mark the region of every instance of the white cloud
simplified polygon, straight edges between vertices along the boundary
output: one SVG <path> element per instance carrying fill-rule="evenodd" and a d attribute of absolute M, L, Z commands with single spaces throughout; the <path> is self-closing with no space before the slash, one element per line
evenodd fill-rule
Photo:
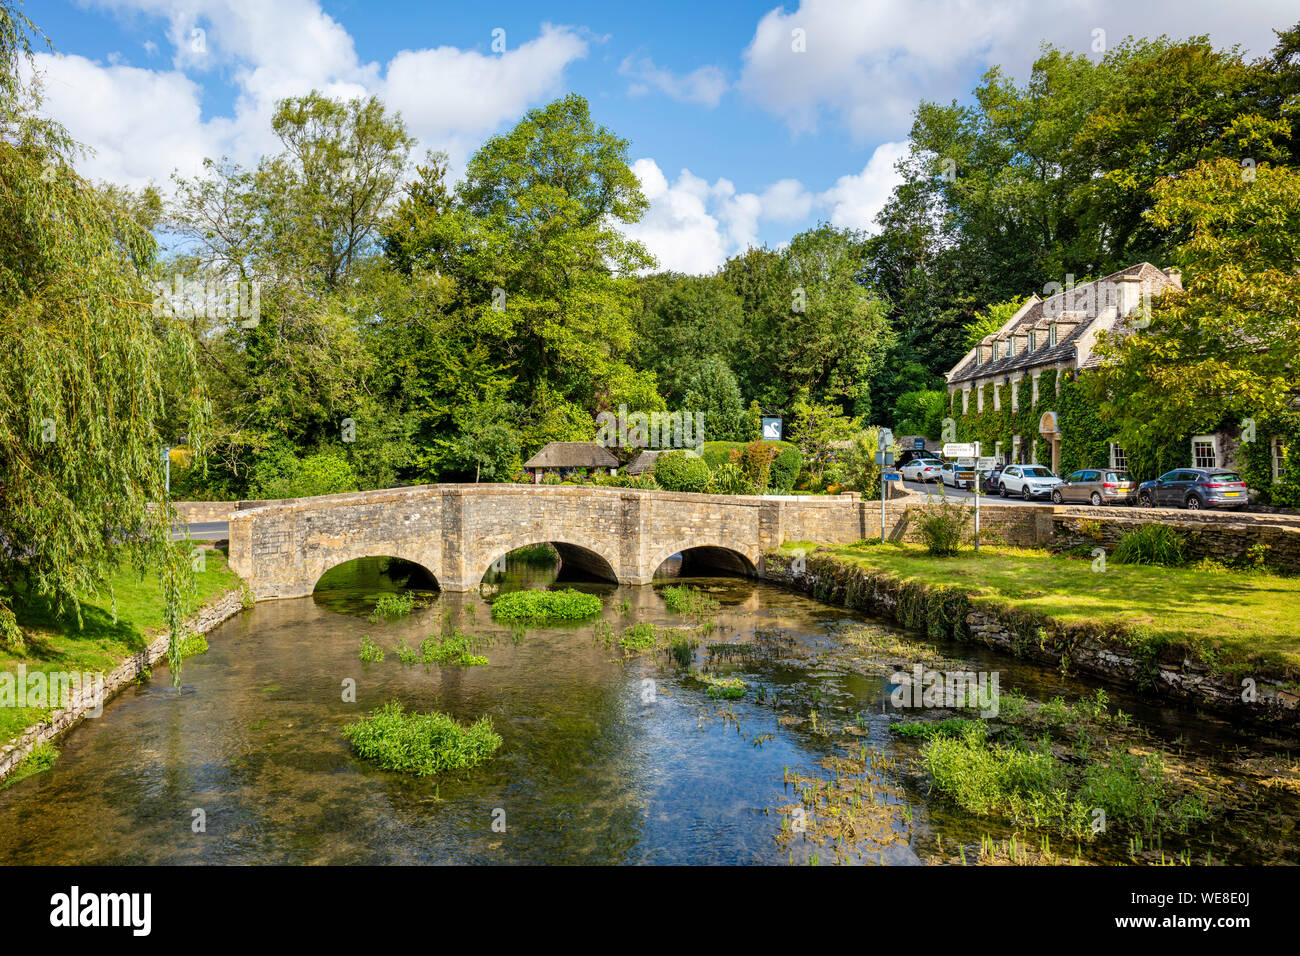
<path fill-rule="evenodd" d="M 872 229 L 875 218 L 888 200 L 900 178 L 893 165 L 908 152 L 909 145 L 907 141 L 880 144 L 876 149 L 861 173 L 841 176 L 835 185 L 820 195 L 819 199 L 830 211 L 830 221 L 834 226 L 860 229 Z"/>
<path fill-rule="evenodd" d="M 719 220 L 708 211 L 712 190 L 705 181 L 682 169 L 676 182 L 670 185 L 654 159 L 639 159 L 632 164 L 651 207 L 642 219 L 624 230 L 632 238 L 643 242 L 658 260 L 658 269 L 691 273 L 705 273 L 717 268 L 727 257 L 727 247 Z"/>
<path fill-rule="evenodd" d="M 635 81 L 629 88 L 629 94 L 637 96 L 657 90 L 678 101 L 701 104 L 710 107 L 717 107 L 729 85 L 721 70 L 714 66 L 702 66 L 686 74 L 676 74 L 667 69 L 658 67 L 648 58 L 635 59 L 627 56 L 619 67 L 620 74 L 630 77 Z"/>
<path fill-rule="evenodd" d="M 783 119 L 794 134 L 814 133 L 825 115 L 832 114 L 858 139 L 896 139 L 910 128 L 911 112 L 921 97 L 945 102 L 966 93 L 972 77 L 995 63 L 1017 76 L 1025 77 L 1044 39 L 1074 52 L 1091 53 L 1095 30 L 1104 30 L 1106 43 L 1116 45 L 1127 36 L 1184 36 L 1208 33 L 1217 47 L 1240 43 L 1253 54 L 1265 53 L 1275 43 L 1271 28 L 1285 28 L 1295 21 L 1295 0 L 1261 0 L 1247 5 L 1223 3 L 1219 0 L 1162 0 L 1134 5 L 1130 0 L 1071 0 L 1062 4 L 1030 0 L 802 0 L 796 9 L 776 8 L 762 17 L 743 56 L 744 65 L 738 86 L 762 108 Z M 794 52 L 793 31 L 801 30 L 805 52 Z"/>
<path fill-rule="evenodd" d="M 777 181 L 760 192 L 738 192 L 731 181 L 721 177 L 711 183 L 683 168 L 671 184 L 654 159 L 640 158 L 632 165 L 651 207 L 641 221 L 623 230 L 632 238 L 639 240 L 658 258 L 658 269 L 697 274 L 714 272 L 728 257 L 760 244 L 760 229 L 764 222 L 802 228 L 811 225 L 812 216 L 828 218 L 833 226 L 873 231 L 874 219 L 898 180 L 893 164 L 907 151 L 907 141 L 881 144 L 860 173 L 841 176 L 833 186 L 819 194 L 809 191 L 799 180 L 788 178 Z"/>
<path fill-rule="evenodd" d="M 445 46 L 400 51 L 384 66 L 359 61 L 351 36 L 313 0 L 282 0 L 270 5 L 237 0 L 100 0 L 98 5 L 119 14 L 142 14 L 163 18 L 173 51 L 171 70 L 150 70 L 68 56 L 38 55 L 36 64 L 44 79 L 47 111 L 96 154 L 82 166 L 85 175 L 136 185 L 152 180 L 164 184 L 174 168 L 193 176 L 204 156 L 227 156 L 246 165 L 279 147 L 270 126 L 276 100 L 317 90 L 343 99 L 374 94 L 400 112 L 420 146 L 449 152 L 453 176 L 459 173 L 470 153 L 487 136 L 535 104 L 562 90 L 565 67 L 587 54 L 587 41 L 570 27 L 543 25 L 538 36 L 499 55 Z M 203 82 L 228 76 L 236 95 L 230 115 L 203 116 Z"/>

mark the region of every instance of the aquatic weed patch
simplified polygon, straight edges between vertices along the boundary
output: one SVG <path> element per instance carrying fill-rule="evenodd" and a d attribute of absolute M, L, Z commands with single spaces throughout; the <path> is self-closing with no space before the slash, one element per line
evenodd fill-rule
<path fill-rule="evenodd" d="M 372 623 L 400 618 L 411 614 L 416 606 L 416 598 L 413 592 L 406 591 L 399 594 L 382 594 L 376 601 L 374 609 L 369 617 Z"/>
<path fill-rule="evenodd" d="M 548 623 L 554 621 L 580 621 L 601 613 L 603 602 L 599 596 L 583 593 L 570 588 L 558 591 L 528 590 L 509 592 L 496 598 L 491 604 L 492 618 L 504 622 Z"/>
<path fill-rule="evenodd" d="M 385 651 L 373 641 L 369 635 L 363 635 L 360 642 L 359 653 L 359 660 L 364 663 L 374 663 L 384 661 Z"/>
<path fill-rule="evenodd" d="M 375 763 L 383 769 L 424 777 L 474 767 L 488 759 L 502 744 L 502 739 L 494 730 L 490 718 L 484 716 L 470 725 L 462 725 L 448 715 L 436 711 L 423 714 L 405 711 L 400 702 L 392 701 L 344 728 L 343 733 L 359 756 Z"/>
<path fill-rule="evenodd" d="M 721 604 L 713 597 L 698 589 L 683 585 L 664 587 L 660 592 L 669 609 L 680 614 L 702 620 L 716 614 Z"/>
<path fill-rule="evenodd" d="M 721 677 L 701 672 L 694 675 L 696 679 L 706 686 L 706 692 L 709 697 L 733 700 L 744 698 L 748 691 L 749 683 L 738 677 Z"/>
<path fill-rule="evenodd" d="M 466 634 L 458 628 L 448 634 L 427 637 L 421 644 L 419 659 L 427 665 L 472 667 L 486 665 L 490 662 L 487 657 L 472 653 L 480 647 L 479 639 Z"/>

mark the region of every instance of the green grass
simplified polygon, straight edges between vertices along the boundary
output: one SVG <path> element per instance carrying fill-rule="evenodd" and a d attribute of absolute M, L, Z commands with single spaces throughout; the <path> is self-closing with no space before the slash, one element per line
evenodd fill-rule
<path fill-rule="evenodd" d="M 11 773 L 0 784 L 0 792 L 21 780 L 49 769 L 61 754 L 51 743 L 45 743 L 35 748 L 15 766 Z"/>
<path fill-rule="evenodd" d="M 1280 665 L 1292 673 L 1300 669 L 1300 577 L 1284 577 L 1257 571 L 1227 573 L 1193 567 L 1173 568 L 1108 563 L 1104 571 L 1094 572 L 1089 561 L 1055 556 L 1046 551 L 987 545 L 954 558 L 930 557 L 920 545 L 902 544 L 889 547 L 828 546 L 820 553 L 839 561 L 930 586 L 954 586 L 969 594 L 974 607 L 1009 607 L 1070 625 L 1084 625 L 1106 631 L 1124 630 L 1122 641 L 1153 652 L 1170 643 L 1183 643 L 1215 668 L 1226 672 L 1246 662 Z M 801 546 L 812 558 L 815 542 L 787 542 L 781 550 L 787 554 Z"/>
<path fill-rule="evenodd" d="M 587 594 L 570 589 L 560 591 L 528 590 L 509 592 L 498 597 L 492 604 L 492 616 L 495 620 L 511 623 L 516 622 L 541 623 L 582 620 L 599 614 L 603 605 L 600 596 Z"/>
<path fill-rule="evenodd" d="M 15 612 L 27 642 L 22 652 L 0 647 L 0 670 L 16 671 L 18 664 L 25 664 L 28 672 L 108 672 L 144 648 L 161 633 L 165 625 L 162 587 L 156 576 L 124 568 L 109 578 L 111 590 L 82 599 L 82 627 L 78 629 L 75 617 L 57 617 L 45 601 L 24 602 L 21 595 L 14 595 Z M 183 610 L 187 616 L 203 604 L 241 585 L 238 576 L 228 568 L 224 553 L 215 549 L 204 553 L 204 570 L 195 572 L 195 592 Z M 21 734 L 27 727 L 45 720 L 61 702 L 51 701 L 48 708 L 0 708 L 0 742 L 6 742 Z M 111 612 L 116 597 L 116 621 Z M 188 555 L 191 545 L 180 544 Z"/>
<path fill-rule="evenodd" d="M 368 716 L 346 726 L 342 733 L 361 757 L 374 762 L 383 769 L 424 777 L 473 767 L 488 759 L 502 744 L 502 738 L 494 731 L 491 719 L 484 717 L 466 727 L 444 713 L 406 713 L 399 702 L 393 701 L 375 710 Z"/>

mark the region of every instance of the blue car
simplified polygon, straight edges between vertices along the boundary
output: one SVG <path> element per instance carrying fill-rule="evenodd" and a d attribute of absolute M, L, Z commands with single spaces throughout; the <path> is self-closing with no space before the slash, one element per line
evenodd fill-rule
<path fill-rule="evenodd" d="M 1138 488 L 1138 504 L 1144 507 L 1184 507 L 1190 510 L 1209 508 L 1244 508 L 1250 503 L 1247 485 L 1238 473 L 1225 469 L 1208 469 L 1186 468 L 1172 470 L 1154 480 L 1143 482 Z"/>

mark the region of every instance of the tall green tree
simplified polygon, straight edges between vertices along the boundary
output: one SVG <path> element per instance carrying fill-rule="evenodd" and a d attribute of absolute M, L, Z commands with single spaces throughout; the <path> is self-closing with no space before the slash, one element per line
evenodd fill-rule
<path fill-rule="evenodd" d="M 1183 270 L 1184 292 L 1168 292 L 1154 301 L 1149 326 L 1127 336 L 1104 338 L 1098 350 L 1109 361 L 1087 379 L 1101 403 L 1102 416 L 1115 424 L 1121 443 L 1130 448 L 1158 446 L 1168 435 L 1181 435 L 1282 411 L 1295 394 L 1295 370 L 1300 362 L 1300 170 L 1263 164 L 1246 174 L 1238 162 L 1223 158 L 1210 161 L 1155 187 L 1156 204 L 1148 214 L 1155 228 L 1176 230 L 1188 236 L 1174 256 Z"/>
<path fill-rule="evenodd" d="M 35 28 L 12 4 L 0 0 L 0 339 L 5 346 L 0 362 L 0 639 L 15 647 L 23 641 L 12 607 L 17 592 L 50 600 L 59 611 L 79 614 L 80 599 L 105 588 L 109 573 L 123 562 L 162 576 L 174 679 L 178 677 L 181 607 L 190 580 L 187 556 L 170 545 L 170 519 L 161 467 L 163 446 L 178 440 L 159 426 L 167 415 L 183 423 L 192 443 L 201 441 L 206 412 L 189 334 L 165 315 L 153 315 L 150 283 L 156 252 L 154 240 L 124 209 L 118 197 L 98 191 L 73 170 L 79 149 L 62 127 L 39 114 L 39 91 L 27 81 Z M 179 407 L 167 408 L 167 395 L 176 395 Z"/>

